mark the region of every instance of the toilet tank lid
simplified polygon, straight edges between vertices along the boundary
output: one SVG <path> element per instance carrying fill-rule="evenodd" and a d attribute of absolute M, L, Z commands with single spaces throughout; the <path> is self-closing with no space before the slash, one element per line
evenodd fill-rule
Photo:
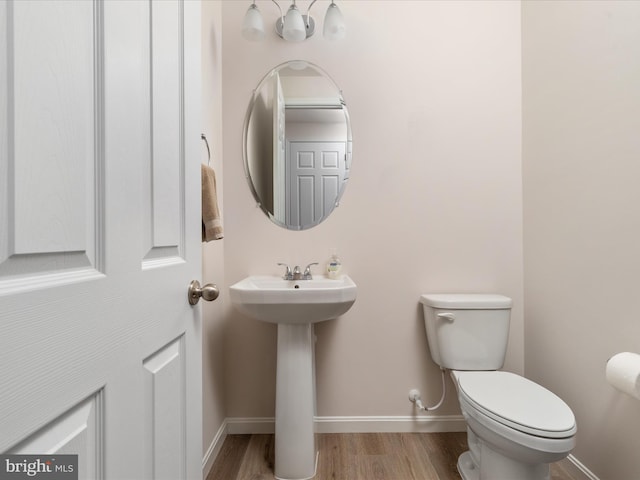
<path fill-rule="evenodd" d="M 492 294 L 423 294 L 420 298 L 421 303 L 436 308 L 459 309 L 502 309 L 511 308 L 513 303 L 511 298 L 502 295 Z"/>

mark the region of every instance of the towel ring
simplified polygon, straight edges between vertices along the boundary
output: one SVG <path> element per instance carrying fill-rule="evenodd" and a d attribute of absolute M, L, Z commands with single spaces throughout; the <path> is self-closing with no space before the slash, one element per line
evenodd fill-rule
<path fill-rule="evenodd" d="M 210 166 L 211 156 L 210 148 L 208 142 L 208 141 L 204 133 L 201 134 L 201 139 L 204 140 L 207 149 L 208 159 L 208 163 L 207 161 L 208 166 Z"/>

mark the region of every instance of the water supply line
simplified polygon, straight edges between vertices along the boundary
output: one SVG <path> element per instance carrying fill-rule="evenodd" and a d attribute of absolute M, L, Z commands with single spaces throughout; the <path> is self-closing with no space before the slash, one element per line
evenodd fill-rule
<path fill-rule="evenodd" d="M 439 401 L 436 405 L 432 406 L 425 406 L 422 402 L 419 390 L 415 389 L 410 390 L 409 395 L 409 400 L 416 405 L 417 408 L 422 411 L 431 411 L 439 408 L 443 404 L 446 394 L 445 369 L 441 367 L 442 389 L 442 393 L 441 397 Z"/>

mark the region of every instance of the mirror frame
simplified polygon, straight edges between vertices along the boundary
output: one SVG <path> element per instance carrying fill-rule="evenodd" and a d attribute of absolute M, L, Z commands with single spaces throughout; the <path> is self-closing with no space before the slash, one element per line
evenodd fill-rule
<path fill-rule="evenodd" d="M 345 153 L 348 165 L 348 172 L 350 172 L 352 163 L 352 130 L 349 112 L 342 91 L 330 75 L 322 68 L 306 60 L 293 60 L 284 62 L 274 67 L 264 76 L 253 90 L 245 116 L 243 127 L 242 146 L 243 160 L 245 176 L 251 192 L 258 206 L 273 223 L 285 229 L 296 231 L 307 230 L 318 225 L 327 219 L 339 204 L 345 190 L 349 177 L 345 178 L 339 189 L 333 206 L 329 212 L 313 224 L 306 226 L 290 225 L 276 218 L 275 213 L 269 210 L 264 204 L 257 191 L 251 176 L 249 161 L 248 142 L 249 128 L 254 108 L 262 90 L 272 79 L 277 72 L 286 67 L 297 64 L 304 64 L 306 68 L 312 68 L 318 72 L 334 86 L 342 107 L 346 129 Z"/>

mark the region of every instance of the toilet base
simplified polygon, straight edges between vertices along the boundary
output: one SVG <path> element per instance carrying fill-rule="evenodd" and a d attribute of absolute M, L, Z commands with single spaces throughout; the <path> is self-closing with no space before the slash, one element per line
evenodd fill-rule
<path fill-rule="evenodd" d="M 511 468 L 507 468 L 505 464 L 501 464 L 498 472 L 493 471 L 487 472 L 482 472 L 473 461 L 471 452 L 467 451 L 460 455 L 457 464 L 457 469 L 463 480 L 512 480 L 517 478 L 519 480 L 550 480 L 550 472 L 549 465 L 528 465 L 518 464 L 516 469 Z"/>
<path fill-rule="evenodd" d="M 550 467 L 548 463 L 538 464 L 525 463 L 513 459 L 493 449 L 476 435 L 472 430 L 468 428 L 468 442 L 470 450 L 460 455 L 457 465 L 458 471 L 464 480 L 550 480 Z"/>
<path fill-rule="evenodd" d="M 472 455 L 470 451 L 466 451 L 459 456 L 457 464 L 457 469 L 461 476 L 463 480 L 479 480 L 479 471 L 476 467 L 475 463 L 473 462 Z"/>

